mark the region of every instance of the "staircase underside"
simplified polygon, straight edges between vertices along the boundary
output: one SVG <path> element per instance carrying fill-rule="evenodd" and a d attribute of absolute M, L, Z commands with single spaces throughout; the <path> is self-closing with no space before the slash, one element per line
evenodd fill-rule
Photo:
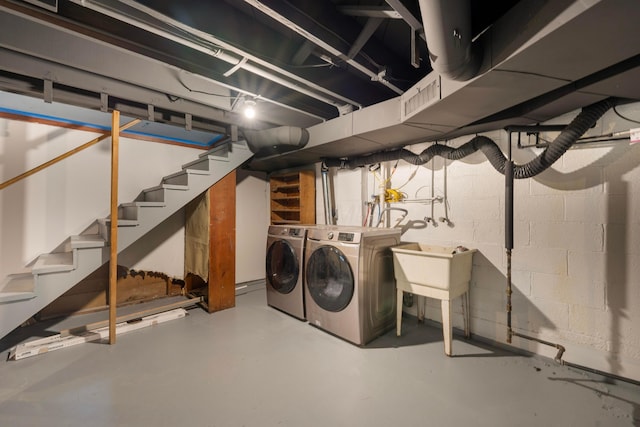
<path fill-rule="evenodd" d="M 7 276 L 0 286 L 0 339 L 6 335 L 109 260 L 110 254 L 110 218 L 103 218 L 97 220 L 79 235 L 71 236 L 50 253 L 41 255 L 31 267 L 31 272 Z M 225 176 L 249 160 L 252 155 L 244 143 L 225 143 L 201 154 L 197 159 L 182 166 L 181 170 L 163 178 L 159 185 L 142 191 L 134 201 L 120 205 L 118 209 L 118 252 L 122 251 L 141 238 L 173 214 Z"/>

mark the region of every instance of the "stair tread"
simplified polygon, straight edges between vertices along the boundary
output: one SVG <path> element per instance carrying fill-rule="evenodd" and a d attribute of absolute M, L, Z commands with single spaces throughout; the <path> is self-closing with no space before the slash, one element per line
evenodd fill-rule
<path fill-rule="evenodd" d="M 6 278 L 4 285 L 0 291 L 0 293 L 4 294 L 13 293 L 24 293 L 33 292 L 35 287 L 35 279 L 32 273 L 25 273 L 24 274 L 10 275 Z"/>
<path fill-rule="evenodd" d="M 200 158 L 207 157 L 207 156 L 218 157 L 222 158 L 227 159 L 230 152 L 228 144 L 222 144 L 208 150 L 200 154 L 199 155 Z"/>
<path fill-rule="evenodd" d="M 43 273 L 54 272 L 69 271 L 74 269 L 73 258 L 73 252 L 61 252 L 59 253 L 53 253 L 40 255 L 31 270 L 35 273 Z"/>
<path fill-rule="evenodd" d="M 167 205 L 163 202 L 162 202 L 140 201 L 133 201 L 135 202 L 123 203 L 119 206 L 126 207 L 164 207 Z"/>
<path fill-rule="evenodd" d="M 179 176 L 192 174 L 193 175 L 208 175 L 211 173 L 210 172 L 206 170 L 190 169 L 184 169 L 182 170 L 174 173 L 163 177 L 163 181 L 171 179 Z"/>
<path fill-rule="evenodd" d="M 197 159 L 182 165 L 182 169 L 189 169 L 194 165 L 202 163 L 202 162 L 211 160 L 228 162 L 230 158 L 208 155 L 203 156 Z"/>
<path fill-rule="evenodd" d="M 118 222 L 118 226 L 135 226 L 139 225 L 139 220 L 121 219 L 119 217 Z M 99 220 L 99 221 L 105 224 L 111 222 L 111 218 L 103 218 Z"/>
<path fill-rule="evenodd" d="M 36 297 L 36 293 L 32 291 L 18 292 L 10 292 L 0 291 L 0 302 L 9 302 L 26 300 L 31 299 Z"/>
<path fill-rule="evenodd" d="M 148 188 L 144 190 L 143 191 L 143 192 L 147 192 L 154 191 L 162 189 L 176 190 L 185 191 L 189 189 L 189 186 L 185 185 L 167 184 L 160 184 L 160 185 Z"/>
<path fill-rule="evenodd" d="M 71 248 L 83 248 L 104 247 L 106 243 L 104 239 L 101 235 L 97 234 L 88 234 L 84 235 L 76 235 L 70 237 Z"/>

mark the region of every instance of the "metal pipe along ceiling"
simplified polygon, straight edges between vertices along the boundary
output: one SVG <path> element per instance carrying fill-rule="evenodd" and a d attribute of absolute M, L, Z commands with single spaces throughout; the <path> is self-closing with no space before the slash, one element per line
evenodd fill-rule
<path fill-rule="evenodd" d="M 346 62 L 348 64 L 374 81 L 378 81 L 398 94 L 402 94 L 404 91 L 386 80 L 380 77 L 373 71 L 349 57 L 349 55 L 341 51 L 288 19 L 267 6 L 259 0 L 243 0 L 248 4 L 305 38 L 331 54 Z"/>
<path fill-rule="evenodd" d="M 453 80 L 465 81 L 475 77 L 480 67 L 482 56 L 482 50 L 479 44 L 472 44 L 470 0 L 419 0 L 419 4 L 432 68 L 437 72 Z"/>
<path fill-rule="evenodd" d="M 74 3 L 173 41 L 215 57 L 232 65 L 250 72 L 337 108 L 340 115 L 345 111 L 344 106 L 341 102 L 359 108 L 363 107 L 360 103 L 342 96 L 298 76 L 231 46 L 209 34 L 191 27 L 160 13 L 133 0 L 117 0 L 122 4 L 132 8 L 158 21 L 160 25 L 148 22 L 110 6 L 104 5 L 97 1 L 85 0 L 69 0 Z M 161 25 L 176 28 L 183 31 L 195 39 L 192 40 L 174 33 L 167 29 L 161 28 Z M 226 52 L 232 52 L 240 57 L 236 57 Z M 249 61 L 260 66 L 252 65 Z"/>

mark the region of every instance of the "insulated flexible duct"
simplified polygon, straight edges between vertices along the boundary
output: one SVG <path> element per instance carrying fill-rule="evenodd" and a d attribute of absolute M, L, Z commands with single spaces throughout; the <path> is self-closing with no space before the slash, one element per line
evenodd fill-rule
<path fill-rule="evenodd" d="M 506 158 L 496 143 L 490 138 L 483 136 L 477 136 L 458 148 L 454 148 L 436 143 L 417 155 L 406 149 L 401 149 L 377 153 L 349 160 L 341 159 L 325 159 L 324 162 L 327 167 L 355 168 L 377 163 L 401 159 L 414 165 L 421 165 L 438 156 L 451 160 L 459 160 L 479 150 L 485 155 L 492 166 L 501 174 L 505 173 Z M 513 178 L 518 179 L 530 178 L 537 175 L 547 169 L 554 163 L 607 111 L 615 105 L 614 99 L 607 99 L 586 107 L 574 119 L 542 153 L 526 164 L 513 166 Z"/>
<path fill-rule="evenodd" d="M 281 154 L 290 151 L 302 148 L 306 145 L 309 139 L 309 131 L 305 128 L 286 126 L 261 130 L 242 130 L 250 150 L 254 153 L 256 157 L 262 157 L 277 154 Z"/>

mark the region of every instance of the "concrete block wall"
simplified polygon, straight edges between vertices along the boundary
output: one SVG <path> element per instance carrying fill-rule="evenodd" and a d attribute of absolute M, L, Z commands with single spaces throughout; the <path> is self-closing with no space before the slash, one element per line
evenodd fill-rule
<path fill-rule="evenodd" d="M 640 295 L 640 145 L 631 145 L 628 140 L 605 142 L 578 146 L 568 151 L 552 168 L 533 178 L 515 181 L 514 246 L 512 257 L 513 306 L 513 326 L 519 332 L 566 346 L 564 360 L 640 381 Z M 506 344 L 506 255 L 504 247 L 504 177 L 494 170 L 482 153 L 476 153 L 460 161 L 452 162 L 438 158 L 421 166 L 413 166 L 401 161 L 391 179 L 391 186 L 405 193 L 409 199 L 421 199 L 435 196 L 446 196 L 447 204 L 437 201 L 430 203 L 392 203 L 410 212 L 403 223 L 413 220 L 415 225 L 403 234 L 403 241 L 415 241 L 441 245 L 462 245 L 479 250 L 474 256 L 471 286 L 472 332 L 487 339 Z M 356 196 L 375 192 L 376 179 L 364 172 L 359 184 L 336 187 L 339 212 L 342 208 L 340 201 L 351 200 L 348 206 L 354 206 Z M 640 126 L 609 111 L 587 135 L 609 134 Z M 556 356 L 556 349 L 514 337 L 514 346 L 550 357 Z M 514 149 L 513 154 L 516 164 L 526 163 L 540 153 L 541 149 Z M 633 120 L 640 120 L 640 104 L 618 106 L 618 112 Z M 504 130 L 487 133 L 506 152 L 508 137 Z M 427 302 L 427 316 L 440 322 L 439 301 Z M 462 328 L 461 307 L 454 301 L 454 327 Z M 554 119 L 551 123 L 568 123 L 578 112 Z M 470 136 L 440 143 L 458 146 L 469 140 Z M 407 148 L 418 153 L 431 144 L 419 144 Z M 343 175 L 355 178 L 355 171 L 338 171 L 337 180 Z M 447 212 L 452 224 L 438 221 Z M 423 221 L 431 215 L 436 219 L 436 225 Z M 415 304 L 406 311 L 416 314 Z M 391 225 L 399 215 L 393 212 Z M 553 140 L 554 134 L 542 135 Z"/>

